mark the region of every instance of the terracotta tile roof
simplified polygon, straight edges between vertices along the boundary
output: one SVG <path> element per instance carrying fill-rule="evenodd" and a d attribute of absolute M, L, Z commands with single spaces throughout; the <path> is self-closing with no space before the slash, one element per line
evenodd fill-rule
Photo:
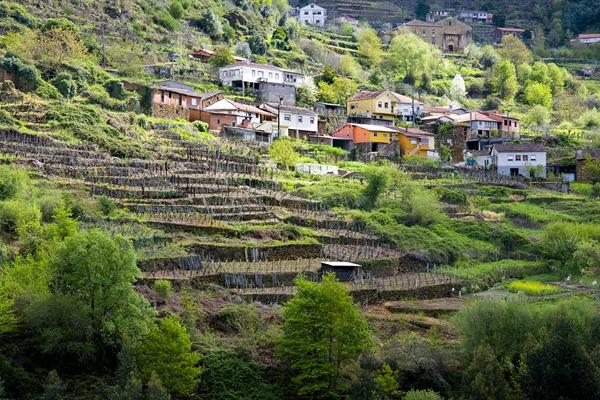
<path fill-rule="evenodd" d="M 579 34 L 577 37 L 577 39 L 587 39 L 600 38 L 600 33 L 589 33 L 587 34 Z"/>
<path fill-rule="evenodd" d="M 383 93 L 384 93 L 384 90 L 375 91 L 361 90 L 353 96 L 350 100 L 365 100 L 377 98 L 379 96 Z"/>
<path fill-rule="evenodd" d="M 498 121 L 480 112 L 476 111 L 474 112 L 468 112 L 464 114 L 456 115 L 449 115 L 447 116 L 457 123 L 460 123 L 474 121 L 479 121 L 498 122 Z"/>

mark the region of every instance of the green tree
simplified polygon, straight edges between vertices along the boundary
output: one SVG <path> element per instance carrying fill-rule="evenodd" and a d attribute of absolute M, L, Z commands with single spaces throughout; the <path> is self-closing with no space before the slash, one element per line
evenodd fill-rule
<path fill-rule="evenodd" d="M 58 247 L 51 261 L 52 281 L 51 286 L 55 294 L 71 296 L 81 301 L 89 311 L 95 333 L 101 336 L 104 342 L 113 343 L 126 334 L 138 334 L 147 328 L 147 318 L 150 314 L 148 304 L 143 297 L 134 291 L 133 284 L 141 275 L 135 263 L 135 254 L 131 242 L 120 236 L 113 238 L 98 229 L 86 232 L 82 232 L 66 238 Z"/>
<path fill-rule="evenodd" d="M 419 0 L 416 5 L 415 10 L 416 18 L 420 20 L 425 21 L 427 13 L 429 13 L 430 9 L 430 7 L 428 3 L 422 0 Z"/>
<path fill-rule="evenodd" d="M 269 154 L 273 160 L 282 165 L 287 169 L 290 170 L 300 161 L 300 154 L 296 150 L 296 146 L 295 141 L 289 138 L 283 137 L 273 141 L 273 142 L 269 148 Z"/>
<path fill-rule="evenodd" d="M 320 81 L 318 84 L 318 97 L 321 101 L 334 103 L 343 104 L 357 92 L 357 85 L 354 80 L 342 77 L 335 77 L 330 85 L 324 81 Z"/>
<path fill-rule="evenodd" d="M 538 105 L 543 106 L 547 108 L 551 108 L 553 99 L 552 94 L 551 88 L 544 84 L 536 82 L 531 82 L 526 86 L 523 97 L 526 103 L 533 106 Z"/>
<path fill-rule="evenodd" d="M 543 132 L 546 131 L 551 121 L 551 114 L 549 110 L 545 107 L 541 105 L 535 105 L 524 115 L 523 121 L 526 125 L 539 132 Z"/>
<path fill-rule="evenodd" d="M 222 67 L 232 63 L 234 60 L 231 51 L 228 47 L 224 46 L 217 46 L 215 49 L 214 54 L 210 61 L 212 65 L 218 67 Z"/>
<path fill-rule="evenodd" d="M 550 86 L 551 82 L 550 81 L 550 76 L 548 72 L 548 66 L 544 62 L 540 61 L 536 61 L 531 68 L 531 72 L 529 76 L 529 80 L 533 82 L 538 82 Z"/>
<path fill-rule="evenodd" d="M 192 394 L 199 382 L 201 370 L 197 365 L 200 358 L 198 354 L 192 351 L 192 345 L 186 329 L 176 317 L 166 317 L 159 320 L 157 325 L 153 327 L 148 335 L 136 346 L 135 357 L 142 380 L 149 382 L 154 372 L 160 381 L 170 393 L 179 396 L 186 396 Z"/>
<path fill-rule="evenodd" d="M 374 380 L 377 384 L 378 388 L 382 395 L 382 400 L 393 399 L 397 398 L 400 395 L 399 384 L 397 380 L 396 375 L 390 366 L 385 362 L 382 367 L 375 373 Z"/>
<path fill-rule="evenodd" d="M 382 49 L 382 44 L 380 39 L 376 32 L 371 27 L 366 27 L 357 32 L 358 52 L 359 56 L 362 58 L 363 64 L 368 67 L 377 67 L 381 61 L 384 53 Z"/>
<path fill-rule="evenodd" d="M 283 312 L 284 317 L 283 334 L 278 344 L 278 352 L 289 364 L 293 373 L 292 381 L 298 388 L 298 395 L 325 396 L 333 396 L 337 394 L 341 371 L 356 361 L 358 355 L 371 344 L 370 333 L 367 323 L 349 293 L 347 286 L 337 281 L 334 274 L 325 274 L 320 283 L 311 282 L 299 277 L 295 282 L 298 290 L 296 295 L 284 305 Z"/>
<path fill-rule="evenodd" d="M 55 370 L 49 372 L 46 382 L 44 386 L 44 392 L 40 400 L 63 400 L 66 388 L 64 384 L 59 376 Z"/>
<path fill-rule="evenodd" d="M 517 74 L 517 78 L 519 83 L 521 86 L 525 86 L 527 82 L 530 78 L 530 76 L 532 72 L 532 67 L 528 64 L 524 63 L 518 65 L 516 70 Z"/>
<path fill-rule="evenodd" d="M 519 383 L 526 399 L 572 399 L 591 400 L 600 398 L 600 369 L 595 365 L 585 347 L 582 337 L 582 333 L 569 317 L 561 313 L 553 318 L 551 325 L 547 331 L 542 331 L 538 340 L 530 339 L 527 344 L 519 369 Z"/>
<path fill-rule="evenodd" d="M 503 60 L 493 66 L 492 69 L 490 84 L 493 90 L 493 94 L 498 96 L 505 100 L 512 100 L 516 94 L 519 88 L 515 67 L 509 60 Z"/>
<path fill-rule="evenodd" d="M 547 67 L 550 81 L 550 85 L 552 89 L 554 95 L 561 93 L 564 89 L 568 77 L 568 73 L 565 69 L 558 67 L 555 63 L 550 63 Z"/>
<path fill-rule="evenodd" d="M 592 158 L 590 155 L 586 155 L 582 165 L 585 179 L 590 181 L 594 184 L 600 182 L 600 160 Z"/>
<path fill-rule="evenodd" d="M 368 183 L 363 193 L 365 208 L 370 209 L 374 208 L 380 196 L 384 193 L 391 183 L 391 177 L 386 170 L 375 166 L 371 166 L 365 170 L 365 177 Z"/>
<path fill-rule="evenodd" d="M 417 36 L 411 33 L 402 33 L 393 38 L 381 68 L 395 80 L 400 80 L 412 84 L 422 84 L 437 72 L 442 64 L 440 51 Z"/>
<path fill-rule="evenodd" d="M 437 393 L 431 390 L 410 390 L 403 396 L 402 400 L 442 400 L 442 397 Z"/>
<path fill-rule="evenodd" d="M 498 361 L 493 350 L 489 345 L 484 343 L 478 347 L 470 364 L 463 374 L 463 386 L 462 395 L 465 400 L 477 400 L 481 399 L 496 400 L 509 400 L 515 397 L 511 393 L 510 387 L 506 380 L 504 373 L 504 369 Z"/>
<path fill-rule="evenodd" d="M 502 39 L 497 48 L 497 53 L 504 59 L 511 61 L 514 65 L 529 64 L 533 61 L 533 57 L 531 53 L 525 44 L 519 39 L 511 35 L 505 35 Z"/>
<path fill-rule="evenodd" d="M 178 20 L 182 18 L 184 13 L 184 9 L 182 5 L 179 1 L 175 0 L 176 1 L 172 1 L 169 7 L 169 12 L 172 17 Z"/>

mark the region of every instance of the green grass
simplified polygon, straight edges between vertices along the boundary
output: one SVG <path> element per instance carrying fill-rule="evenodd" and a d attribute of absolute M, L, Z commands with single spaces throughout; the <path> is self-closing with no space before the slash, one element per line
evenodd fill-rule
<path fill-rule="evenodd" d="M 506 286 L 509 291 L 515 293 L 521 293 L 530 296 L 541 296 L 555 294 L 562 292 L 559 287 L 535 281 L 527 280 L 522 280 L 520 281 L 513 281 L 509 282 Z"/>
<path fill-rule="evenodd" d="M 548 267 L 545 262 L 507 259 L 493 262 L 483 263 L 468 263 L 452 267 L 446 267 L 440 271 L 457 277 L 466 279 L 476 283 L 483 283 L 488 285 L 499 282 L 508 277 L 516 277 L 520 278 L 531 275 L 538 275 L 548 271 Z"/>
<path fill-rule="evenodd" d="M 520 218 L 525 219 L 534 223 L 544 225 L 553 222 L 575 222 L 577 218 L 562 213 L 527 202 L 521 202 L 517 203 L 509 203 L 492 205 L 491 210 L 497 212 L 503 212 L 508 218 Z"/>

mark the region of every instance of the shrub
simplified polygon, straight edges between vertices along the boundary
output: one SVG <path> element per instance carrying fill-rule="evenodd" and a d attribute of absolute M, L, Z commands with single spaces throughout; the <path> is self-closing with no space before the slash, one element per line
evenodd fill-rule
<path fill-rule="evenodd" d="M 109 95 L 114 98 L 119 99 L 123 99 L 126 95 L 126 91 L 123 84 L 120 80 L 110 79 L 104 83 L 104 87 Z"/>
<path fill-rule="evenodd" d="M 15 54 L 10 52 L 0 59 L 0 67 L 6 71 L 15 75 L 15 86 L 21 90 L 30 91 L 36 90 L 43 82 L 40 71 L 36 67 L 28 63 Z"/>
<path fill-rule="evenodd" d="M 437 197 L 433 191 L 420 189 L 412 192 L 408 202 L 408 208 L 407 223 L 417 225 L 430 225 L 438 222 L 442 219 L 442 215 Z"/>
<path fill-rule="evenodd" d="M 116 205 L 112 199 L 106 196 L 99 196 L 97 199 L 97 203 L 99 208 L 101 212 L 104 216 L 108 216 L 112 215 L 115 211 L 116 209 Z"/>
<path fill-rule="evenodd" d="M 184 11 L 184 9 L 182 5 L 179 1 L 176 0 L 172 2 L 171 3 L 169 7 L 169 12 L 172 17 L 177 20 L 181 19 L 183 15 Z"/>
<path fill-rule="evenodd" d="M 293 139 L 285 138 L 281 138 L 274 141 L 269 148 L 269 154 L 273 159 L 276 163 L 283 165 L 287 170 L 292 169 L 295 165 L 300 159 L 300 154 L 296 150 L 296 144 Z"/>
<path fill-rule="evenodd" d="M 200 132 L 204 132 L 204 133 L 208 132 L 208 127 L 209 127 L 208 123 L 198 120 L 192 123 L 195 128 Z"/>
<path fill-rule="evenodd" d="M 518 293 L 522 293 L 526 295 L 533 296 L 541 296 L 560 293 L 561 289 L 555 286 L 546 284 L 540 282 L 532 281 L 526 281 L 513 281 L 508 284 L 507 287 L 510 292 Z"/>
<path fill-rule="evenodd" d="M 29 178 L 27 174 L 23 171 L 15 170 L 14 167 L 4 165 L 0 165 L 0 200 L 6 200 L 14 197 L 24 187 L 29 184 Z"/>
<path fill-rule="evenodd" d="M 37 86 L 36 92 L 39 96 L 48 99 L 58 99 L 62 98 L 62 96 L 60 92 L 56 87 L 49 83 L 44 81 L 42 81 L 38 87 Z"/>
<path fill-rule="evenodd" d="M 164 299 L 167 299 L 171 297 L 172 293 L 172 285 L 170 281 L 162 279 L 161 279 L 154 282 L 153 287 L 154 291 L 158 294 Z"/>
<path fill-rule="evenodd" d="M 403 400 L 442 400 L 441 396 L 437 393 L 433 391 L 429 390 L 411 390 L 404 395 Z"/>
<path fill-rule="evenodd" d="M 440 200 L 448 203 L 460 205 L 466 205 L 468 202 L 468 197 L 466 192 L 461 190 L 451 189 L 442 187 L 435 189 L 440 196 Z"/>
<path fill-rule="evenodd" d="M 34 225 L 39 225 L 41 218 L 41 213 L 39 209 L 32 204 L 25 204 L 21 201 L 13 200 L 0 202 L 0 231 L 7 234 L 16 234 L 24 231 L 27 226 Z"/>
<path fill-rule="evenodd" d="M 172 17 L 170 13 L 165 10 L 161 11 L 153 17 L 154 22 L 158 25 L 162 27 L 171 32 L 176 30 L 178 26 L 178 23 L 176 19 Z"/>
<path fill-rule="evenodd" d="M 52 85 L 61 93 L 64 98 L 68 99 L 72 98 L 76 95 L 77 91 L 77 83 L 73 79 L 71 75 L 66 73 L 61 73 L 51 80 Z"/>
<path fill-rule="evenodd" d="M 221 331 L 232 333 L 240 333 L 249 334 L 257 331 L 261 323 L 260 316 L 257 309 L 253 305 L 247 304 L 232 304 L 224 307 L 215 315 L 213 321 Z"/>

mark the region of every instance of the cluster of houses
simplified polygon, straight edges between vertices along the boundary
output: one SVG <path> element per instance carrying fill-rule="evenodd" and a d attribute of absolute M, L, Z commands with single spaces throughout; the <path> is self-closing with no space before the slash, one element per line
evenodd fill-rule
<path fill-rule="evenodd" d="M 496 167 L 499 172 L 509 175 L 531 175 L 534 167 L 542 165 L 545 172 L 545 153 L 536 145 L 513 145 L 520 137 L 520 123 L 518 119 L 497 111 L 468 110 L 458 104 L 432 108 L 416 98 L 396 93 L 390 90 L 359 91 L 343 105 L 318 102 L 312 109 L 296 106 L 296 92 L 309 79 L 300 72 L 288 70 L 265 64 L 259 64 L 244 60 L 219 68 L 219 81 L 223 86 L 235 88 L 242 92 L 250 91 L 260 100 L 255 104 L 245 104 L 224 96 L 224 92 L 199 93 L 192 86 L 174 81 L 164 81 L 153 84 L 152 115 L 164 118 L 179 118 L 206 123 L 211 133 L 270 145 L 274 139 L 288 136 L 344 149 L 366 159 L 376 156 L 411 156 L 437 158 L 440 144 L 450 147 L 453 162 L 483 168 Z M 443 136 L 436 135 L 443 124 L 450 133 Z M 538 167 L 535 173 L 543 176 Z M 441 143 L 436 143 L 436 136 Z"/>

